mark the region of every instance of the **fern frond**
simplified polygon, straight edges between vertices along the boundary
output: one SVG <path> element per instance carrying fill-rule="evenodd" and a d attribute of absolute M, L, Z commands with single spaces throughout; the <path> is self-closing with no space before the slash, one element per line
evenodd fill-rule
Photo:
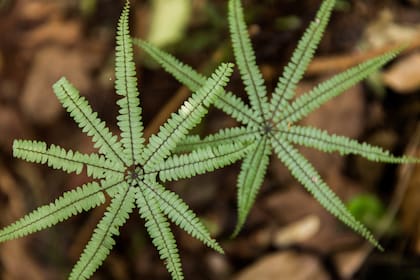
<path fill-rule="evenodd" d="M 284 119 L 281 123 L 293 123 L 300 120 L 329 100 L 338 95 L 362 80 L 383 66 L 391 60 L 398 54 L 399 50 L 395 50 L 369 60 L 363 63 L 353 67 L 341 73 L 336 75 L 324 82 L 318 85 L 313 89 L 297 98 L 288 108 L 284 115 Z"/>
<path fill-rule="evenodd" d="M 41 230 L 52 226 L 67 219 L 72 216 L 95 207 L 105 202 L 105 198 L 101 188 L 96 182 L 86 184 L 71 191 L 66 192 L 52 203 L 40 207 L 23 217 L 14 223 L 4 228 L 0 232 L 0 242 L 17 238 L 22 237 Z"/>
<path fill-rule="evenodd" d="M 171 221 L 191 235 L 193 237 L 201 241 L 208 246 L 220 253 L 223 253 L 223 249 L 219 245 L 216 240 L 212 239 L 208 231 L 199 219 L 194 213 L 176 193 L 168 191 L 157 183 L 141 182 L 142 186 L 148 195 L 155 197 L 161 211 L 167 215 Z"/>
<path fill-rule="evenodd" d="M 192 151 L 196 149 L 202 149 L 208 147 L 217 147 L 221 145 L 229 144 L 235 142 L 248 143 L 252 142 L 255 138 L 255 136 L 258 132 L 258 130 L 254 130 L 248 127 L 235 127 L 231 128 L 222 129 L 218 132 L 201 139 L 199 135 L 194 135 L 188 136 L 179 144 L 177 146 L 175 150 L 177 152 L 187 152 Z"/>
<path fill-rule="evenodd" d="M 252 144 L 240 142 L 235 143 L 225 144 L 211 147 L 209 146 L 201 149 L 193 150 L 190 154 L 176 155 L 168 158 L 168 159 L 156 166 L 156 171 L 158 171 L 160 180 L 165 181 L 169 181 L 187 178 L 189 178 L 198 174 L 203 174 L 228 165 L 240 159 L 252 148 Z"/>
<path fill-rule="evenodd" d="M 274 123 L 278 122 L 282 117 L 281 110 L 283 110 L 289 106 L 288 102 L 293 96 L 298 82 L 301 80 L 306 69 L 311 60 L 320 41 L 330 17 L 331 12 L 335 4 L 335 0 L 324 0 L 314 20 L 312 21 L 299 42 L 297 47 L 294 52 L 290 61 L 285 68 L 282 75 L 279 80 L 272 96 L 270 109 L 272 117 Z"/>
<path fill-rule="evenodd" d="M 141 191 L 138 191 L 136 197 L 139 210 L 141 217 L 146 221 L 145 225 L 154 245 L 157 249 L 161 258 L 164 262 L 168 271 L 174 280 L 180 280 L 184 279 L 178 249 L 172 232 L 169 224 L 166 218 L 163 214 L 153 194 Z"/>
<path fill-rule="evenodd" d="M 76 122 L 82 130 L 84 132 L 89 136 L 91 136 L 96 148 L 109 159 L 121 164 L 121 165 L 128 164 L 127 159 L 123 157 L 122 148 L 115 135 L 112 134 L 106 126 L 106 124 L 97 117 L 97 113 L 93 111 L 84 97 L 80 96 L 77 89 L 63 77 L 53 85 L 54 92 L 59 100 Z"/>
<path fill-rule="evenodd" d="M 272 138 L 272 145 L 278 157 L 290 171 L 293 176 L 317 199 L 322 206 L 341 221 L 365 238 L 376 247 L 382 249 L 381 247 L 372 234 L 364 225 L 355 219 L 340 199 L 326 184 L 311 164 L 291 145 L 284 141 L 274 138 Z"/>
<path fill-rule="evenodd" d="M 159 64 L 169 73 L 174 76 L 174 78 L 180 82 L 192 91 L 194 92 L 204 85 L 206 81 L 206 77 L 195 70 L 191 67 L 187 65 L 180 61 L 172 55 L 156 47 L 150 43 L 137 38 L 132 38 L 132 43 L 139 47 L 144 51 Z"/>
<path fill-rule="evenodd" d="M 267 107 L 268 101 L 267 96 L 267 92 L 262 75 L 256 63 L 255 53 L 252 48 L 251 41 L 246 26 L 244 18 L 242 6 L 240 0 L 229 0 L 228 8 L 229 12 L 228 17 L 232 43 L 235 59 L 240 72 L 242 80 L 245 86 L 245 89 L 248 94 L 252 109 L 259 113 L 259 122 L 267 120 L 269 107 Z"/>
<path fill-rule="evenodd" d="M 217 108 L 221 110 L 234 119 L 240 123 L 252 127 L 258 127 L 260 123 L 260 117 L 259 112 L 253 110 L 245 103 L 241 99 L 230 92 L 224 92 L 219 98 L 215 100 L 214 105 Z"/>
<path fill-rule="evenodd" d="M 107 160 L 103 157 L 96 154 L 82 154 L 78 152 L 74 152 L 53 144 L 48 148 L 46 142 L 26 140 L 15 140 L 13 144 L 13 156 L 30 162 L 45 164 L 55 169 L 60 169 L 69 173 L 74 172 L 79 175 L 82 170 L 84 165 L 87 167 L 88 176 L 95 178 L 104 178 L 108 176 L 119 177 L 123 174 L 124 170 L 119 166 Z"/>
<path fill-rule="evenodd" d="M 241 170 L 238 179 L 238 192 L 237 196 L 238 202 L 238 220 L 232 236 L 236 236 L 243 226 L 250 210 L 255 201 L 256 196 L 264 179 L 269 161 L 270 152 L 271 152 L 270 144 L 267 137 L 261 137 L 253 151 L 248 154 L 241 165 Z"/>
<path fill-rule="evenodd" d="M 137 80 L 133 55 L 132 43 L 129 32 L 129 24 L 128 20 L 129 12 L 129 2 L 127 2 L 124 8 L 118 24 L 116 40 L 115 69 L 115 85 L 116 93 L 123 97 L 116 102 L 120 107 L 118 119 L 118 125 L 121 131 L 121 141 L 123 145 L 125 154 L 128 160 L 128 165 L 139 163 L 141 153 L 143 149 L 143 127 L 141 119 L 141 111 L 137 86 Z"/>
<path fill-rule="evenodd" d="M 197 124 L 208 110 L 208 106 L 213 103 L 223 90 L 223 87 L 228 83 L 228 78 L 231 74 L 233 65 L 229 63 L 224 63 L 218 67 L 202 88 L 185 101 L 177 113 L 173 113 L 166 123 L 161 126 L 158 134 L 150 137 L 148 144 L 142 155 L 143 157 L 142 163 L 145 167 L 148 164 L 155 164 L 167 157 L 180 141 L 185 137 L 189 130 Z"/>
<path fill-rule="evenodd" d="M 360 143 L 355 140 L 343 136 L 331 135 L 325 131 L 311 127 L 293 126 L 277 133 L 278 139 L 284 139 L 290 142 L 313 148 L 326 152 L 338 152 L 342 155 L 352 154 L 361 156 L 372 161 L 394 163 L 420 163 L 420 159 L 405 156 L 399 157 L 391 155 L 389 151 L 384 150 L 379 147 L 370 145 L 366 143 Z"/>
<path fill-rule="evenodd" d="M 126 183 L 112 200 L 103 217 L 97 226 L 90 240 L 86 246 L 81 256 L 76 264 L 73 268 L 71 273 L 68 279 L 88 279 L 97 269 L 102 263 L 109 253 L 115 243 L 112 235 L 119 235 L 119 228 L 124 224 L 135 205 L 135 194 L 137 190 L 136 188 L 130 188 Z"/>
<path fill-rule="evenodd" d="M 13 143 L 13 156 L 30 162 L 43 164 L 47 163 L 47 165 L 55 169 L 60 169 L 68 173 L 75 172 L 76 174 L 80 174 L 83 168 L 83 162 L 79 159 L 81 155 L 71 150 L 66 151 L 65 149 L 53 144 L 48 149 L 46 143 L 41 141 L 21 140 L 15 140 Z"/>
<path fill-rule="evenodd" d="M 192 91 L 196 91 L 205 84 L 206 78 L 189 66 L 183 63 L 171 55 L 157 48 L 151 44 L 140 39 L 133 39 L 133 43 L 142 49 L 165 69 L 169 73 L 173 75 L 176 79 Z M 257 125 L 258 121 L 257 122 L 258 117 L 241 99 L 229 92 L 224 92 L 220 94 L 220 96 L 214 103 L 215 107 L 223 111 L 242 124 L 252 124 Z"/>

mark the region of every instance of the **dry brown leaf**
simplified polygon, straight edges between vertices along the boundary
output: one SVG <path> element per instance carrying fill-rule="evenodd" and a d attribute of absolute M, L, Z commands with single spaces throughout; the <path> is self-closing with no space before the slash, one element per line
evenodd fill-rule
<path fill-rule="evenodd" d="M 288 246 L 298 242 L 301 242 L 313 237 L 320 229 L 321 223 L 319 217 L 313 214 L 310 214 L 299 220 L 277 230 L 274 234 L 273 241 L 273 245 L 279 247 Z"/>
<path fill-rule="evenodd" d="M 360 44 L 367 49 L 374 49 L 383 47 L 392 44 L 404 42 L 409 42 L 420 36 L 420 25 L 404 25 L 396 23 L 393 12 L 388 9 L 383 9 L 379 14 L 378 18 L 373 21 L 366 29 L 363 40 Z"/>
<path fill-rule="evenodd" d="M 292 252 L 282 252 L 269 255 L 262 258 L 254 264 L 244 269 L 234 280 L 278 280 L 283 279 L 306 280 L 324 280 L 329 279 L 329 277 L 321 266 L 319 262 L 315 257 L 308 255 L 300 254 Z"/>
<path fill-rule="evenodd" d="M 385 84 L 394 90 L 399 93 L 412 93 L 416 90 L 420 88 L 420 51 L 412 54 L 401 59 L 396 63 L 388 70 L 383 73 L 383 79 Z"/>

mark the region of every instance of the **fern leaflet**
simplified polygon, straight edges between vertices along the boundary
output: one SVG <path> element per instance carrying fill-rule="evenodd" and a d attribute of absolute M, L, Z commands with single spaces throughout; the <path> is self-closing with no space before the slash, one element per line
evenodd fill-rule
<path fill-rule="evenodd" d="M 322 2 L 322 4 L 315 18 L 306 30 L 302 38 L 299 42 L 289 62 L 280 78 L 272 96 L 270 107 L 272 121 L 275 123 L 279 121 L 281 116 L 281 110 L 283 110 L 289 106 L 288 101 L 293 97 L 297 84 L 302 78 L 304 73 L 314 54 L 315 50 L 321 39 L 329 19 L 329 16 L 336 2 L 327 0 Z"/>
<path fill-rule="evenodd" d="M 180 140 L 185 137 L 189 129 L 193 128 L 201 119 L 207 111 L 209 105 L 214 102 L 214 101 L 222 91 L 222 87 L 224 87 L 228 81 L 228 77 L 231 75 L 233 64 L 222 64 L 200 89 L 182 105 L 177 114 L 173 113 L 170 118 L 160 129 L 157 135 L 150 138 L 149 143 L 142 155 L 142 164 L 149 166 L 160 162 L 163 158 L 167 157 L 172 149 L 174 149 Z"/>
<path fill-rule="evenodd" d="M 135 69 L 135 65 L 133 59 L 133 51 L 131 45 L 131 39 L 129 34 L 128 25 L 129 4 L 127 3 L 123 10 L 118 26 L 116 39 L 117 43 L 116 49 L 115 74 L 116 77 L 115 84 L 116 93 L 123 97 L 117 103 L 120 107 L 118 119 L 118 125 L 121 131 L 122 142 L 125 154 L 128 159 L 128 165 L 137 164 L 140 162 L 141 153 L 143 149 L 144 138 L 142 136 L 143 126 L 141 120 L 141 111 L 138 96 L 137 81 Z"/>
<path fill-rule="evenodd" d="M 330 79 L 318 85 L 310 91 L 302 95 L 294 101 L 288 109 L 288 113 L 283 116 L 282 124 L 294 123 L 302 119 L 327 101 L 340 94 L 378 69 L 384 65 L 396 56 L 399 50 L 395 50 L 374 58 L 356 66 L 342 73 L 335 75 Z"/>
<path fill-rule="evenodd" d="M 21 237 L 46 228 L 65 220 L 72 216 L 81 212 L 86 211 L 99 205 L 105 203 L 105 198 L 101 190 L 101 188 L 97 183 L 93 182 L 82 186 L 70 191 L 66 192 L 60 197 L 48 205 L 40 207 L 14 223 L 6 227 L 0 231 L 0 242 Z"/>
<path fill-rule="evenodd" d="M 84 97 L 80 96 L 76 88 L 68 82 L 66 78 L 62 78 L 52 86 L 57 97 L 73 118 L 87 135 L 91 136 L 96 148 L 109 159 L 123 165 L 127 165 L 127 160 L 121 156 L 122 154 L 122 148 L 120 144 L 117 140 L 117 136 L 113 135 L 106 126 L 105 122 L 101 121 L 97 116 L 97 112 L 94 112 Z"/>
<path fill-rule="evenodd" d="M 249 97 L 252 107 L 255 111 L 259 112 L 260 120 L 266 120 L 268 116 L 267 99 L 267 93 L 261 73 L 256 64 L 255 54 L 252 48 L 251 43 L 244 21 L 244 17 L 242 7 L 239 0 L 231 0 L 229 3 L 229 26 L 231 33 L 232 45 L 236 62 L 240 71 L 242 79 Z"/>
<path fill-rule="evenodd" d="M 246 220 L 246 218 L 255 200 L 259 188 L 263 181 L 269 161 L 270 146 L 267 137 L 261 137 L 258 141 L 254 150 L 248 154 L 241 166 L 241 171 L 238 180 L 238 220 L 232 236 L 236 236 L 239 232 Z"/>
<path fill-rule="evenodd" d="M 157 249 L 161 258 L 165 263 L 168 271 L 174 280 L 183 280 L 183 275 L 178 251 L 173 234 L 170 229 L 169 224 L 158 204 L 154 196 L 150 193 L 140 191 L 137 192 L 136 201 L 141 217 L 146 220 L 145 225 L 154 245 Z"/>
<path fill-rule="evenodd" d="M 119 235 L 119 229 L 125 222 L 128 218 L 130 213 L 134 207 L 134 199 L 137 189 L 133 188 L 130 188 L 125 184 L 113 198 L 111 203 L 108 207 L 103 217 L 97 226 L 89 242 L 86 246 L 80 258 L 74 267 L 68 279 L 88 279 L 94 273 L 104 260 L 112 248 L 116 244 L 112 236 L 115 235 Z"/>

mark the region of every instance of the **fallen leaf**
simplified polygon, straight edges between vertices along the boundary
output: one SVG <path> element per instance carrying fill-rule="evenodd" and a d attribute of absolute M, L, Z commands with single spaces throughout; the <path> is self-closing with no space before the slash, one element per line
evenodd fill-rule
<path fill-rule="evenodd" d="M 277 230 L 274 234 L 273 241 L 273 245 L 278 247 L 282 247 L 294 244 L 295 243 L 307 240 L 315 235 L 319 231 L 321 223 L 319 217 L 313 214 L 310 214 L 299 220 Z"/>
<path fill-rule="evenodd" d="M 379 14 L 377 19 L 373 20 L 371 24 L 366 28 L 362 41 L 360 43 L 361 46 L 366 49 L 373 49 L 378 48 L 392 44 L 397 43 L 405 42 L 409 42 L 416 38 L 420 35 L 420 24 L 414 25 L 413 24 L 407 25 L 400 24 L 395 21 L 394 15 L 392 11 L 388 9 L 383 9 Z"/>
<path fill-rule="evenodd" d="M 420 52 L 416 52 L 401 59 L 394 64 L 390 69 L 386 70 L 383 74 L 383 79 L 384 83 L 395 91 L 399 93 L 413 93 L 420 88 Z"/>
<path fill-rule="evenodd" d="M 282 279 L 305 280 L 323 280 L 330 279 L 320 264 L 319 260 L 315 257 L 310 255 L 300 254 L 293 252 L 281 252 L 265 256 L 255 263 L 241 271 L 234 279 L 237 280 L 277 280 Z"/>

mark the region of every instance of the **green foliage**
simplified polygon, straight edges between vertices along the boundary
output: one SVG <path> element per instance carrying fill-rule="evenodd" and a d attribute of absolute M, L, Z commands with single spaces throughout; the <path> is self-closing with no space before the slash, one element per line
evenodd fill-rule
<path fill-rule="evenodd" d="M 333 77 L 297 98 L 294 98 L 297 85 L 307 68 L 321 39 L 335 4 L 335 0 L 324 0 L 314 19 L 304 33 L 277 84 L 270 100 L 260 71 L 256 63 L 255 56 L 244 20 L 243 12 L 240 0 L 229 0 L 228 7 L 229 13 L 228 18 L 233 50 L 242 80 L 250 102 L 250 106 L 230 92 L 224 92 L 214 105 L 241 123 L 241 127 L 225 129 L 202 139 L 198 136 L 189 136 L 178 145 L 177 151 L 188 151 L 194 149 L 205 149 L 231 143 L 255 143 L 247 149 L 238 180 L 238 220 L 234 233 L 238 234 L 246 220 L 247 216 L 253 205 L 267 169 L 270 154 L 274 153 L 293 175 L 328 211 L 379 248 L 381 248 L 369 230 L 351 214 L 340 199 L 334 194 L 315 169 L 295 147 L 296 144 L 318 149 L 325 152 L 337 152 L 344 155 L 353 154 L 375 161 L 394 163 L 409 163 L 420 162 L 419 159 L 407 157 L 396 157 L 378 147 L 363 143 L 341 136 L 332 135 L 324 131 L 311 127 L 303 127 L 295 124 L 300 120 L 329 100 L 340 94 L 381 67 L 395 57 L 399 50 L 392 51 L 367 61 Z M 205 77 L 167 53 L 140 39 L 134 39 L 133 42 L 144 50 L 177 79 L 193 91 L 204 83 Z M 227 149 L 222 152 L 228 154 L 235 150 L 232 145 L 232 150 Z"/>
<path fill-rule="evenodd" d="M 210 234 L 197 216 L 178 195 L 165 189 L 159 182 L 159 178 L 165 181 L 188 177 L 218 168 L 244 156 L 247 151 L 247 145 L 240 143 L 216 147 L 211 146 L 178 156 L 169 157 L 176 146 L 207 112 L 208 108 L 221 94 L 233 69 L 233 64 L 221 64 L 208 79 L 204 79 L 191 97 L 187 99 L 177 113 L 173 113 L 156 135 L 152 135 L 147 144 L 144 138 L 139 95 L 131 41 L 128 24 L 129 6 L 128 1 L 119 20 L 116 38 L 116 74 L 115 89 L 120 98 L 117 102 L 120 108 L 117 123 L 121 131 L 120 139 L 112 133 L 71 83 L 63 77 L 52 86 L 57 97 L 82 130 L 91 137 L 99 153 L 85 154 L 65 149 L 55 145 L 48 146 L 45 142 L 25 140 L 15 140 L 13 147 L 14 156 L 32 162 L 46 164 L 52 168 L 79 174 L 85 168 L 89 176 L 96 180 L 65 193 L 49 205 L 42 206 L 0 231 L 0 242 L 24 236 L 51 226 L 81 212 L 105 203 L 107 199 L 111 201 L 83 252 L 70 274 L 69 279 L 87 279 L 97 270 L 115 244 L 114 237 L 119 234 L 119 228 L 125 223 L 133 209 L 137 207 L 152 240 L 173 279 L 183 279 L 181 263 L 175 239 L 168 222 L 172 222 L 191 235 L 222 254 L 223 250 Z"/>
<path fill-rule="evenodd" d="M 367 194 L 360 194 L 350 199 L 346 204 L 347 207 L 351 213 L 368 227 L 368 228 L 376 230 L 380 229 L 380 223 L 383 221 L 386 210 L 385 206 L 383 204 L 375 195 L 366 193 Z"/>

